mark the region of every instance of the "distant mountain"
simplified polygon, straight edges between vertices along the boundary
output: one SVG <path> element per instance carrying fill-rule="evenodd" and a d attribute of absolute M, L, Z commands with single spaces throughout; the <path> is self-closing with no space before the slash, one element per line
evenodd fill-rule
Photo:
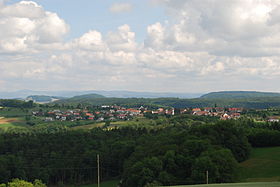
<path fill-rule="evenodd" d="M 267 97 L 279 97 L 280 95 L 280 93 L 269 92 L 265 92 L 249 91 L 222 91 L 220 92 L 212 92 L 201 96 L 200 98 L 204 98 L 211 99 L 211 98 L 216 99 L 223 99 L 228 98 L 235 99 L 250 98 Z"/>
<path fill-rule="evenodd" d="M 106 97 L 125 98 L 196 98 L 201 96 L 203 94 L 201 93 L 186 93 L 160 92 L 145 92 L 127 91 L 94 91 L 94 93 L 100 94 L 106 96 Z"/>
<path fill-rule="evenodd" d="M 78 91 L 43 91 L 23 90 L 18 90 L 20 91 L 8 92 L 0 92 L 0 99 L 10 99 L 19 98 L 24 99 L 29 96 L 32 95 L 56 96 L 59 97 L 66 97 L 68 98 L 80 95 L 93 94 L 98 94 L 102 95 L 106 97 L 129 98 L 153 98 L 166 97 L 187 98 L 196 98 L 201 96 L 203 94 L 199 93 L 179 93 L 159 92 L 144 92 L 124 91 L 106 91 L 98 90 Z"/>

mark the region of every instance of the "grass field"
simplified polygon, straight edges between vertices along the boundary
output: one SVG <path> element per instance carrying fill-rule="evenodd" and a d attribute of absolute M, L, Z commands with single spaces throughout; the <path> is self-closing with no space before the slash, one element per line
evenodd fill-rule
<path fill-rule="evenodd" d="M 237 183 L 221 184 L 210 184 L 206 185 L 208 184 L 200 185 L 192 185 L 178 186 L 175 187 L 278 187 L 280 186 L 280 182 L 256 182 L 252 183 Z"/>
<path fill-rule="evenodd" d="M 240 177 L 241 181 L 248 182 L 265 182 L 276 181 L 280 181 L 280 147 L 270 147 L 266 148 L 254 148 L 251 153 L 250 159 L 240 164 L 241 165 L 240 172 Z"/>

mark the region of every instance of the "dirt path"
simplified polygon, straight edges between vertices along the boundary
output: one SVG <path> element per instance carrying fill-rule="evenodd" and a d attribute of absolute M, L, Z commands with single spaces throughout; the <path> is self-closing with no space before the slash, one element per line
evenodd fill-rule
<path fill-rule="evenodd" d="M 15 122 L 19 122 L 20 121 L 16 118 L 8 118 L 0 117 L 0 124 L 6 124 Z"/>

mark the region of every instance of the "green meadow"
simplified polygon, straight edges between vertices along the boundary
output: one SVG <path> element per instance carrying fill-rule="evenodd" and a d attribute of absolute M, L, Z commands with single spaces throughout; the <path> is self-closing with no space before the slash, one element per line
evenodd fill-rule
<path fill-rule="evenodd" d="M 251 155 L 249 159 L 240 164 L 241 165 L 240 172 L 240 178 L 242 181 L 251 182 L 265 182 L 276 181 L 280 181 L 280 147 L 267 147 L 265 148 L 256 148 L 252 149 Z"/>

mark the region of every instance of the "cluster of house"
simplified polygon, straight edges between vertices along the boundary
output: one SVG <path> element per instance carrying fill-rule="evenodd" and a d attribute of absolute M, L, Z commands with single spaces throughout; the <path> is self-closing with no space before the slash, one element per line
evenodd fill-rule
<path fill-rule="evenodd" d="M 115 106 L 101 106 L 100 109 L 94 111 L 90 111 L 85 109 L 79 109 L 65 110 L 65 111 L 57 109 L 48 111 L 47 112 L 39 111 L 34 111 L 32 112 L 33 116 L 42 117 L 44 117 L 45 122 L 46 121 L 68 121 L 89 120 L 101 121 L 108 120 L 112 121 L 117 120 L 125 120 L 130 119 L 134 117 L 139 117 L 144 116 L 144 113 L 149 112 L 153 113 L 154 114 L 167 114 L 174 115 L 174 108 L 170 109 L 166 109 L 160 108 L 156 110 L 148 110 L 147 108 L 141 107 L 136 109 L 134 108 L 127 108 L 114 105 Z"/>
<path fill-rule="evenodd" d="M 119 119 L 128 119 L 132 117 L 144 115 L 142 113 L 141 115 L 141 110 L 128 108 L 130 109 L 111 107 L 103 106 L 102 109 L 94 111 L 90 111 L 85 109 L 76 109 L 63 111 L 58 109 L 45 112 L 34 111 L 33 114 L 35 116 L 44 117 L 45 122 L 46 121 L 69 121 L 88 120 L 94 120 L 98 121 L 111 120 L 111 121 Z"/>
<path fill-rule="evenodd" d="M 159 114 L 174 115 L 175 113 L 175 112 L 174 108 L 165 109 L 163 108 L 158 108 L 157 110 L 147 111 L 148 110 L 144 111 L 144 113 L 147 112 L 151 112 L 153 114 Z"/>
<path fill-rule="evenodd" d="M 278 116 L 271 116 L 267 118 L 267 121 L 270 122 L 279 122 L 280 121 L 280 117 Z"/>
<path fill-rule="evenodd" d="M 221 120 L 236 119 L 240 118 L 241 114 L 243 110 L 243 108 L 232 108 L 214 107 L 207 107 L 203 108 L 195 108 L 191 109 L 191 113 L 192 115 L 203 116 L 211 116 L 220 117 Z M 185 113 L 188 112 L 188 109 L 185 109 L 180 111 L 181 113 Z"/>

